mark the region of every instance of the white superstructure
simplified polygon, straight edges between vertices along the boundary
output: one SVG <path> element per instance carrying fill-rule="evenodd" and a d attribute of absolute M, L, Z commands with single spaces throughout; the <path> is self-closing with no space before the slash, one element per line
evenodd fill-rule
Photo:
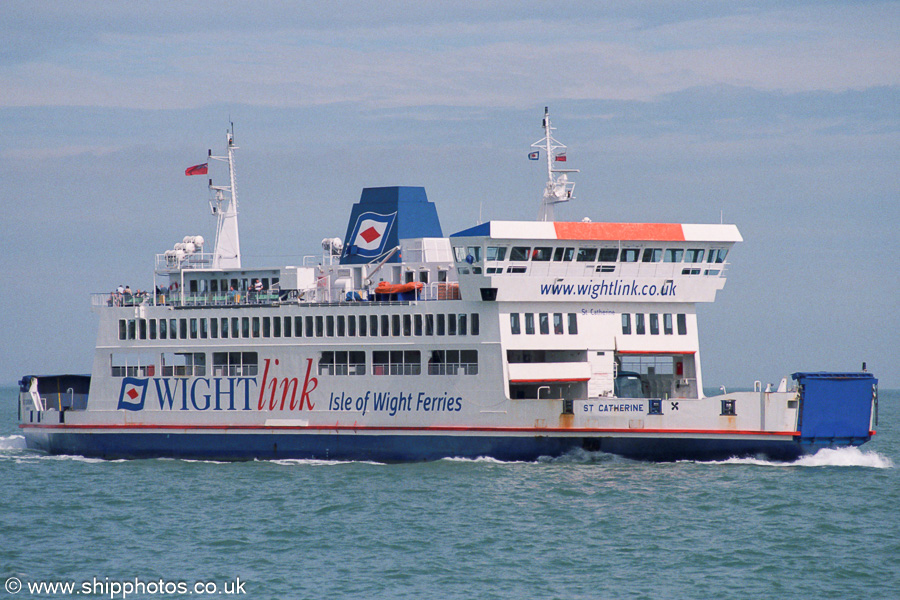
<path fill-rule="evenodd" d="M 854 388 L 852 427 L 841 421 L 837 435 L 827 420 L 811 434 L 800 429 L 825 411 L 802 390 L 828 378 L 798 374 L 799 387 L 784 381 L 775 390 L 757 384 L 755 391 L 704 398 L 696 304 L 713 301 L 725 282 L 729 251 L 742 238 L 735 225 L 553 222 L 553 205 L 571 199 L 570 169 L 554 169 L 549 157 L 562 155 L 545 110 L 543 148 L 548 158 L 548 181 L 538 222 L 492 221 L 444 237 L 435 208 L 420 187 L 367 188 L 352 209 L 344 238 L 324 237 L 321 256 L 300 258 L 294 266 L 243 268 L 240 258 L 232 133 L 225 158 L 229 168 L 229 186 L 211 186 L 217 229 L 214 253 L 204 254 L 202 236 L 186 236 L 174 249 L 156 256 L 152 294 L 116 292 L 92 296 L 100 327 L 91 376 L 24 377 L 19 415 L 30 447 L 100 456 L 183 456 L 221 458 L 317 457 L 410 460 L 479 455 L 525 459 L 582 448 L 660 459 L 759 453 L 790 457 L 821 444 L 859 444 L 870 437 L 872 393 L 860 400 L 860 390 L 875 383 L 871 376 L 842 375 Z"/>

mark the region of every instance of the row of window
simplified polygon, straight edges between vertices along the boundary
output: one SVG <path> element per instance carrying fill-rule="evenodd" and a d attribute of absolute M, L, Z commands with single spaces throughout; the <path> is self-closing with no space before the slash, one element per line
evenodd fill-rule
<path fill-rule="evenodd" d="M 477 336 L 480 332 L 480 322 L 478 313 L 439 314 L 347 315 L 320 315 L 314 316 L 190 318 L 152 319 L 119 319 L 119 340 L 141 339 L 146 340 L 257 338 L 323 337 L 434 336 Z"/>
<path fill-rule="evenodd" d="M 626 335 L 634 334 L 639 335 L 645 335 L 648 331 L 647 325 L 649 321 L 649 335 L 660 335 L 660 315 L 653 313 L 646 315 L 642 313 L 633 314 L 633 328 L 632 325 L 632 315 L 624 312 L 621 316 L 622 322 L 622 333 Z M 665 335 L 673 335 L 673 315 L 665 312 L 662 316 L 662 333 Z M 677 335 L 687 335 L 686 314 L 676 314 Z"/>
<path fill-rule="evenodd" d="M 111 358 L 111 376 L 116 377 L 153 377 L 157 375 L 156 366 L 158 357 L 160 366 L 160 375 L 164 377 L 198 377 L 207 375 L 207 358 L 204 352 L 164 352 L 159 355 L 148 353 L 112 353 Z M 213 352 L 212 376 L 242 376 L 251 377 L 258 375 L 258 354 L 254 352 Z"/>
<path fill-rule="evenodd" d="M 503 246 L 487 246 L 484 259 L 489 262 L 499 262 L 507 260 L 507 250 L 509 250 L 509 262 L 551 262 L 615 262 L 632 263 L 636 262 L 655 263 L 659 262 L 676 263 L 686 262 L 691 263 L 724 263 L 729 250 L 722 248 L 707 249 L 703 248 L 622 248 L 572 247 L 514 246 L 510 248 Z M 454 247 L 457 262 L 480 263 L 482 259 L 482 250 L 480 246 Z"/>
<path fill-rule="evenodd" d="M 266 277 L 256 278 L 241 277 L 243 278 L 203 279 L 191 279 L 186 282 L 186 288 L 189 293 L 203 293 L 207 292 L 218 293 L 225 293 L 229 291 L 244 292 L 252 290 L 257 279 L 260 281 L 261 289 L 266 290 L 279 287 L 279 278 L 275 277 L 270 278 Z"/>
<path fill-rule="evenodd" d="M 523 319 L 520 319 L 520 313 L 510 313 L 510 325 L 512 334 L 517 335 L 522 334 L 522 322 L 524 319 L 524 333 L 528 335 L 532 335 L 536 333 L 535 324 L 537 322 L 540 334 L 545 335 L 550 334 L 551 328 L 551 313 L 537 313 L 537 320 L 535 318 L 535 313 L 523 313 Z M 578 333 L 577 326 L 577 313 L 567 313 L 565 320 L 566 326 L 564 328 L 564 317 L 562 313 L 552 313 L 552 327 L 553 333 L 558 335 L 563 334 L 566 330 L 569 335 L 575 335 Z"/>
<path fill-rule="evenodd" d="M 428 375 L 478 375 L 478 350 L 431 350 L 426 369 Z M 417 350 L 372 351 L 371 369 L 372 375 L 422 375 L 421 351 Z M 367 375 L 366 351 L 324 351 L 319 354 L 318 375 Z"/>
<path fill-rule="evenodd" d="M 203 377 L 207 375 L 207 355 L 202 352 L 164 352 L 159 355 L 148 353 L 112 353 L 110 363 L 112 377 L 157 377 L 156 366 L 158 356 L 160 367 L 160 375 L 164 377 Z M 478 350 L 431 350 L 425 372 L 430 375 L 478 375 Z M 371 351 L 371 374 L 376 375 L 422 375 L 422 359 L 420 350 Z M 259 369 L 258 352 L 212 352 L 212 377 L 253 377 L 258 375 Z M 319 356 L 318 375 L 367 375 L 366 351 L 322 351 Z"/>

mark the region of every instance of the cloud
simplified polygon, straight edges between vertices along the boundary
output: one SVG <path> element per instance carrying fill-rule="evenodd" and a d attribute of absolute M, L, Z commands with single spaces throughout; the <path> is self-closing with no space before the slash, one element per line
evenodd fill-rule
<path fill-rule="evenodd" d="M 279 26 L 257 18 L 247 27 L 219 19 L 209 29 L 184 31 L 184 26 L 143 30 L 128 28 L 119 14 L 113 32 L 99 31 L 59 50 L 0 66 L 0 106 L 82 106 L 177 109 L 227 102 L 274 107 L 296 107 L 348 102 L 370 107 L 463 106 L 529 106 L 537 99 L 601 99 L 646 100 L 693 87 L 725 84 L 788 92 L 855 89 L 900 85 L 900 49 L 891 35 L 900 13 L 892 4 L 839 7 L 801 6 L 791 9 L 693 17 L 648 26 L 649 15 L 604 17 L 592 14 L 586 19 L 481 18 L 451 14 L 446 21 L 434 17 L 415 27 L 336 18 L 327 26 L 292 25 L 290 16 Z M 55 30 L 47 25 L 39 34 Z"/>

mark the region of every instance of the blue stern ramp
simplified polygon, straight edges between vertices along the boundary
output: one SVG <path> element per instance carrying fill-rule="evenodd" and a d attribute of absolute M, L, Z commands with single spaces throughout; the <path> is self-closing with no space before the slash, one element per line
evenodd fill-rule
<path fill-rule="evenodd" d="M 871 439 L 873 409 L 877 404 L 877 379 L 870 373 L 797 372 L 791 376 L 799 383 L 800 413 L 798 427 L 800 434 L 800 443 L 816 446 L 833 446 L 860 445 Z"/>

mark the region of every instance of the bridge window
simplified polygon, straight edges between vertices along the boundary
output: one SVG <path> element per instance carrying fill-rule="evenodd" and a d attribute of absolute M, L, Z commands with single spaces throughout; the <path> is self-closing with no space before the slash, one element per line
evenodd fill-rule
<path fill-rule="evenodd" d="M 645 326 L 645 315 L 641 313 L 637 313 L 635 316 L 635 331 L 637 335 L 643 335 L 646 333 Z"/>
<path fill-rule="evenodd" d="M 679 335 L 686 335 L 687 331 L 686 320 L 686 314 L 677 314 L 677 330 Z"/>
<path fill-rule="evenodd" d="M 527 261 L 529 257 L 530 251 L 530 247 L 512 247 L 510 254 L 510 261 Z"/>
<path fill-rule="evenodd" d="M 597 254 L 597 248 L 579 248 L 576 258 L 576 262 L 594 262 L 596 258 Z"/>
<path fill-rule="evenodd" d="M 649 316 L 650 334 L 653 335 L 659 335 L 659 314 L 650 314 Z"/>
<path fill-rule="evenodd" d="M 425 314 L 425 336 L 434 336 L 434 314 Z"/>
<path fill-rule="evenodd" d="M 559 247 L 554 250 L 553 261 L 572 261 L 574 257 L 574 253 L 575 251 L 574 247 Z"/>
<path fill-rule="evenodd" d="M 568 313 L 568 333 L 572 335 L 577 335 L 578 331 L 577 324 L 577 313 Z"/>
<path fill-rule="evenodd" d="M 506 247 L 488 246 L 486 249 L 486 261 L 503 261 L 505 258 L 507 249 Z"/>
<path fill-rule="evenodd" d="M 664 262 L 671 263 L 682 262 L 682 258 L 684 253 L 684 249 L 676 249 L 670 248 L 665 250 L 664 258 Z"/>
<path fill-rule="evenodd" d="M 598 258 L 599 262 L 616 262 L 618 258 L 619 252 L 617 248 L 601 248 L 599 251 Z"/>
<path fill-rule="evenodd" d="M 356 329 L 357 319 L 355 315 L 350 315 L 346 317 L 347 335 L 351 337 L 356 337 Z"/>
<path fill-rule="evenodd" d="M 334 337 L 335 333 L 335 319 L 333 315 L 326 315 L 326 337 Z"/>
<path fill-rule="evenodd" d="M 471 329 L 471 335 L 476 336 L 480 334 L 480 324 L 479 317 L 478 313 L 473 313 L 470 315 Z"/>
<path fill-rule="evenodd" d="M 645 248 L 643 252 L 642 262 L 649 263 L 654 263 L 662 261 L 663 250 L 660 248 Z"/>
<path fill-rule="evenodd" d="M 360 315 L 358 325 L 358 332 L 360 337 L 365 337 L 367 334 L 367 319 L 365 315 Z"/>
<path fill-rule="evenodd" d="M 727 249 L 710 249 L 708 256 L 707 262 L 712 263 L 724 263 L 727 255 L 728 251 Z"/>
<path fill-rule="evenodd" d="M 165 319 L 159 319 L 159 339 L 166 339 L 168 335 L 167 320 Z"/>
<path fill-rule="evenodd" d="M 415 336 L 423 336 L 423 316 L 420 314 L 415 314 L 413 320 L 413 327 Z"/>
<path fill-rule="evenodd" d="M 552 248 L 548 247 L 535 247 L 532 253 L 532 261 L 550 261 L 552 256 Z"/>
<path fill-rule="evenodd" d="M 704 257 L 705 249 L 687 249 L 685 257 L 685 262 L 689 262 L 693 263 L 702 262 Z"/>
<path fill-rule="evenodd" d="M 511 333 L 518 336 L 521 332 L 520 323 L 520 317 L 518 313 L 510 313 L 510 323 Z"/>
<path fill-rule="evenodd" d="M 625 335 L 630 335 L 632 332 L 631 319 L 631 315 L 626 313 L 621 314 L 622 326 L 622 333 Z"/>
<path fill-rule="evenodd" d="M 620 258 L 620 262 L 637 262 L 640 254 L 640 249 L 632 248 L 624 248 L 621 252 Z"/>
<path fill-rule="evenodd" d="M 272 336 L 278 338 L 282 337 L 282 318 L 277 316 L 272 318 Z"/>
<path fill-rule="evenodd" d="M 663 330 L 665 335 L 673 335 L 673 323 L 672 314 L 667 313 L 663 315 Z"/>
<path fill-rule="evenodd" d="M 346 318 L 342 315 L 338 315 L 336 318 L 336 333 L 338 337 L 343 337 L 345 334 L 345 326 Z"/>

